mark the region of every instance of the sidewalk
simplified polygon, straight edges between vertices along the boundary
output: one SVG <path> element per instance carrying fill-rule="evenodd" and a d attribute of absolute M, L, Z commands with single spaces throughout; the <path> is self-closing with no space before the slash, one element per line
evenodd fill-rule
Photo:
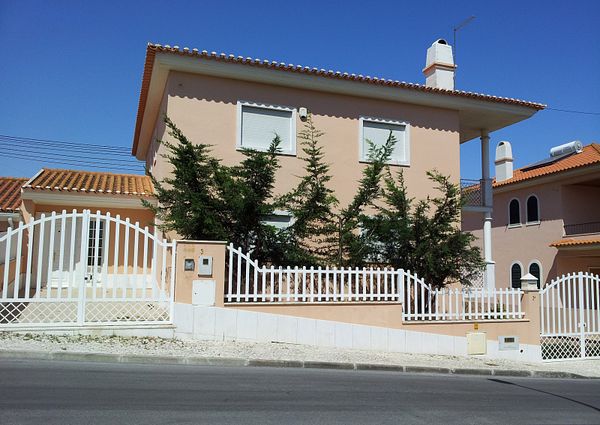
<path fill-rule="evenodd" d="M 600 378 L 600 360 L 573 361 L 546 363 L 526 363 L 504 360 L 493 360 L 481 357 L 469 357 L 377 352 L 359 350 L 312 347 L 300 345 L 272 343 L 218 342 L 191 340 L 187 341 L 148 337 L 84 336 L 32 334 L 16 334 L 2 331 L 0 335 L 0 358 L 35 358 L 51 360 L 59 360 L 152 363 L 197 364 L 231 366 L 259 366 L 385 370 L 405 372 L 444 373 L 487 375 L 551 377 L 567 378 L 572 377 Z"/>

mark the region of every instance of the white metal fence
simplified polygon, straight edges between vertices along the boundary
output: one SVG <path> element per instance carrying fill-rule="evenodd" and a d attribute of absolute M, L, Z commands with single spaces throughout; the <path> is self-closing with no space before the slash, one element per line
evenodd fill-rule
<path fill-rule="evenodd" d="M 66 325 L 133 323 L 162 323 L 171 321 L 172 314 L 175 262 L 175 242 L 168 242 L 148 229 L 119 216 L 75 210 L 71 212 L 44 214 L 7 231 L 0 239 L 0 257 L 4 257 L 4 263 L 0 265 L 0 328 L 28 325 Z"/>
<path fill-rule="evenodd" d="M 574 358 L 600 358 L 600 276 L 589 273 L 580 272 L 567 274 L 553 280 L 540 291 L 540 308 L 542 357 L 546 360 L 556 360 Z"/>
<path fill-rule="evenodd" d="M 226 288 L 225 301 L 231 303 L 329 303 L 355 302 L 384 303 L 394 302 L 403 304 L 403 319 L 407 321 L 434 321 L 503 320 L 518 319 L 524 316 L 521 306 L 522 290 L 509 288 L 490 291 L 483 289 L 434 289 L 415 274 L 402 269 L 380 268 L 311 268 L 261 266 L 240 248 L 236 249 L 231 243 L 228 247 L 228 275 Z"/>
<path fill-rule="evenodd" d="M 434 289 L 421 281 L 415 281 L 407 284 L 404 308 L 403 319 L 407 321 L 454 321 L 477 320 L 509 320 L 520 319 L 524 317 L 521 304 L 523 292 L 519 289 L 508 288 L 491 290 L 479 288 L 454 288 Z"/>
<path fill-rule="evenodd" d="M 246 303 L 267 302 L 321 303 L 328 302 L 401 302 L 402 282 L 412 277 L 402 270 L 363 268 L 343 268 L 285 267 L 261 266 L 248 255 L 230 245 L 228 249 L 229 256 L 228 271 L 228 282 L 225 297 L 226 302 Z"/>

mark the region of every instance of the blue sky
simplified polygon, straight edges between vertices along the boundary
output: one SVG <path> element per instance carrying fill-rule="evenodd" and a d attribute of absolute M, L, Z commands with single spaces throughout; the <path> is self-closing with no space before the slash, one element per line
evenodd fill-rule
<path fill-rule="evenodd" d="M 600 24 L 600 1 L 487 1 L 371 2 L 357 1 L 303 2 L 162 1 L 0 1 L 0 38 L 3 46 L 0 67 L 0 134 L 127 147 L 131 146 L 146 45 L 147 41 L 230 53 L 421 83 L 426 49 L 437 37 L 452 39 L 452 27 L 473 14 L 477 18 L 459 33 L 457 57 L 457 88 L 541 102 L 555 108 L 600 112 Z M 500 140 L 512 141 L 516 167 L 547 157 L 550 147 L 576 139 L 586 144 L 600 140 L 600 116 L 543 111 L 527 121 L 492 134 L 493 147 Z M 0 175 L 30 176 L 43 165 L 43 156 L 25 160 L 0 158 Z M 462 177 L 480 178 L 479 142 L 471 141 L 461 148 Z"/>

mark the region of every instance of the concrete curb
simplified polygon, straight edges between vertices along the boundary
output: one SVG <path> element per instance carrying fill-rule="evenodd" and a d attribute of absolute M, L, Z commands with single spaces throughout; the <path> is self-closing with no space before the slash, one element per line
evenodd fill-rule
<path fill-rule="evenodd" d="M 599 379 L 568 372 L 554 371 L 541 371 L 498 369 L 454 368 L 357 363 L 306 361 L 231 358 L 138 355 L 57 351 L 47 352 L 7 350 L 0 350 L 0 359 L 44 360 L 59 361 L 70 361 L 116 363 L 210 366 L 235 367 L 264 367 L 351 370 L 374 371 L 383 371 L 409 373 L 487 376 L 548 378 L 561 379 Z"/>

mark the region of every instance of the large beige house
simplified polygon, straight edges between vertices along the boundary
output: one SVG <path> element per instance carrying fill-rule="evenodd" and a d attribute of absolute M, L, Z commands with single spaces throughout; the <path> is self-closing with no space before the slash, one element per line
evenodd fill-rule
<path fill-rule="evenodd" d="M 564 274 L 581 271 L 600 274 L 600 144 L 594 143 L 584 146 L 576 142 L 553 149 L 550 156 L 535 163 L 513 171 L 512 146 L 504 141 L 498 144 L 496 152 L 496 177 L 493 187 L 492 251 L 496 266 L 497 287 L 520 287 L 520 278 L 528 272 L 536 277 L 540 285 Z M 470 231 L 479 237 L 482 245 L 483 235 L 478 217 L 474 215 L 464 215 L 463 220 L 463 230 Z"/>
<path fill-rule="evenodd" d="M 451 47 L 443 40 L 438 40 L 428 49 L 424 85 L 211 52 L 152 44 L 148 44 L 132 152 L 136 158 L 145 161 L 149 170 L 160 180 L 170 174 L 169 165 L 162 155 L 165 149 L 157 140 L 169 138 L 162 119 L 167 114 L 190 140 L 213 145 L 213 154 L 227 164 L 235 164 L 242 159 L 241 148 L 266 149 L 276 132 L 282 139 L 282 151 L 275 190 L 279 195 L 294 187 L 302 172 L 301 149 L 296 136 L 309 112 L 316 126 L 326 133 L 323 139 L 325 159 L 330 164 L 333 177 L 331 184 L 343 205 L 353 197 L 366 160 L 366 139 L 382 145 L 391 130 L 399 141 L 391 159 L 391 168 L 402 169 L 410 194 L 421 199 L 433 191 L 425 172 L 434 168 L 458 182 L 460 178 L 460 145 L 479 138 L 481 145 L 481 176 L 476 176 L 479 187 L 475 201 L 465 208 L 466 213 L 484 213 L 484 220 L 479 219 L 479 227 L 485 227 L 488 243 L 491 236 L 491 183 L 488 166 L 490 133 L 528 118 L 545 107 L 540 104 L 513 99 L 455 90 L 453 80 L 455 67 Z M 486 248 L 485 257 L 488 263 L 486 281 L 493 287 L 493 261 L 490 250 Z"/>

